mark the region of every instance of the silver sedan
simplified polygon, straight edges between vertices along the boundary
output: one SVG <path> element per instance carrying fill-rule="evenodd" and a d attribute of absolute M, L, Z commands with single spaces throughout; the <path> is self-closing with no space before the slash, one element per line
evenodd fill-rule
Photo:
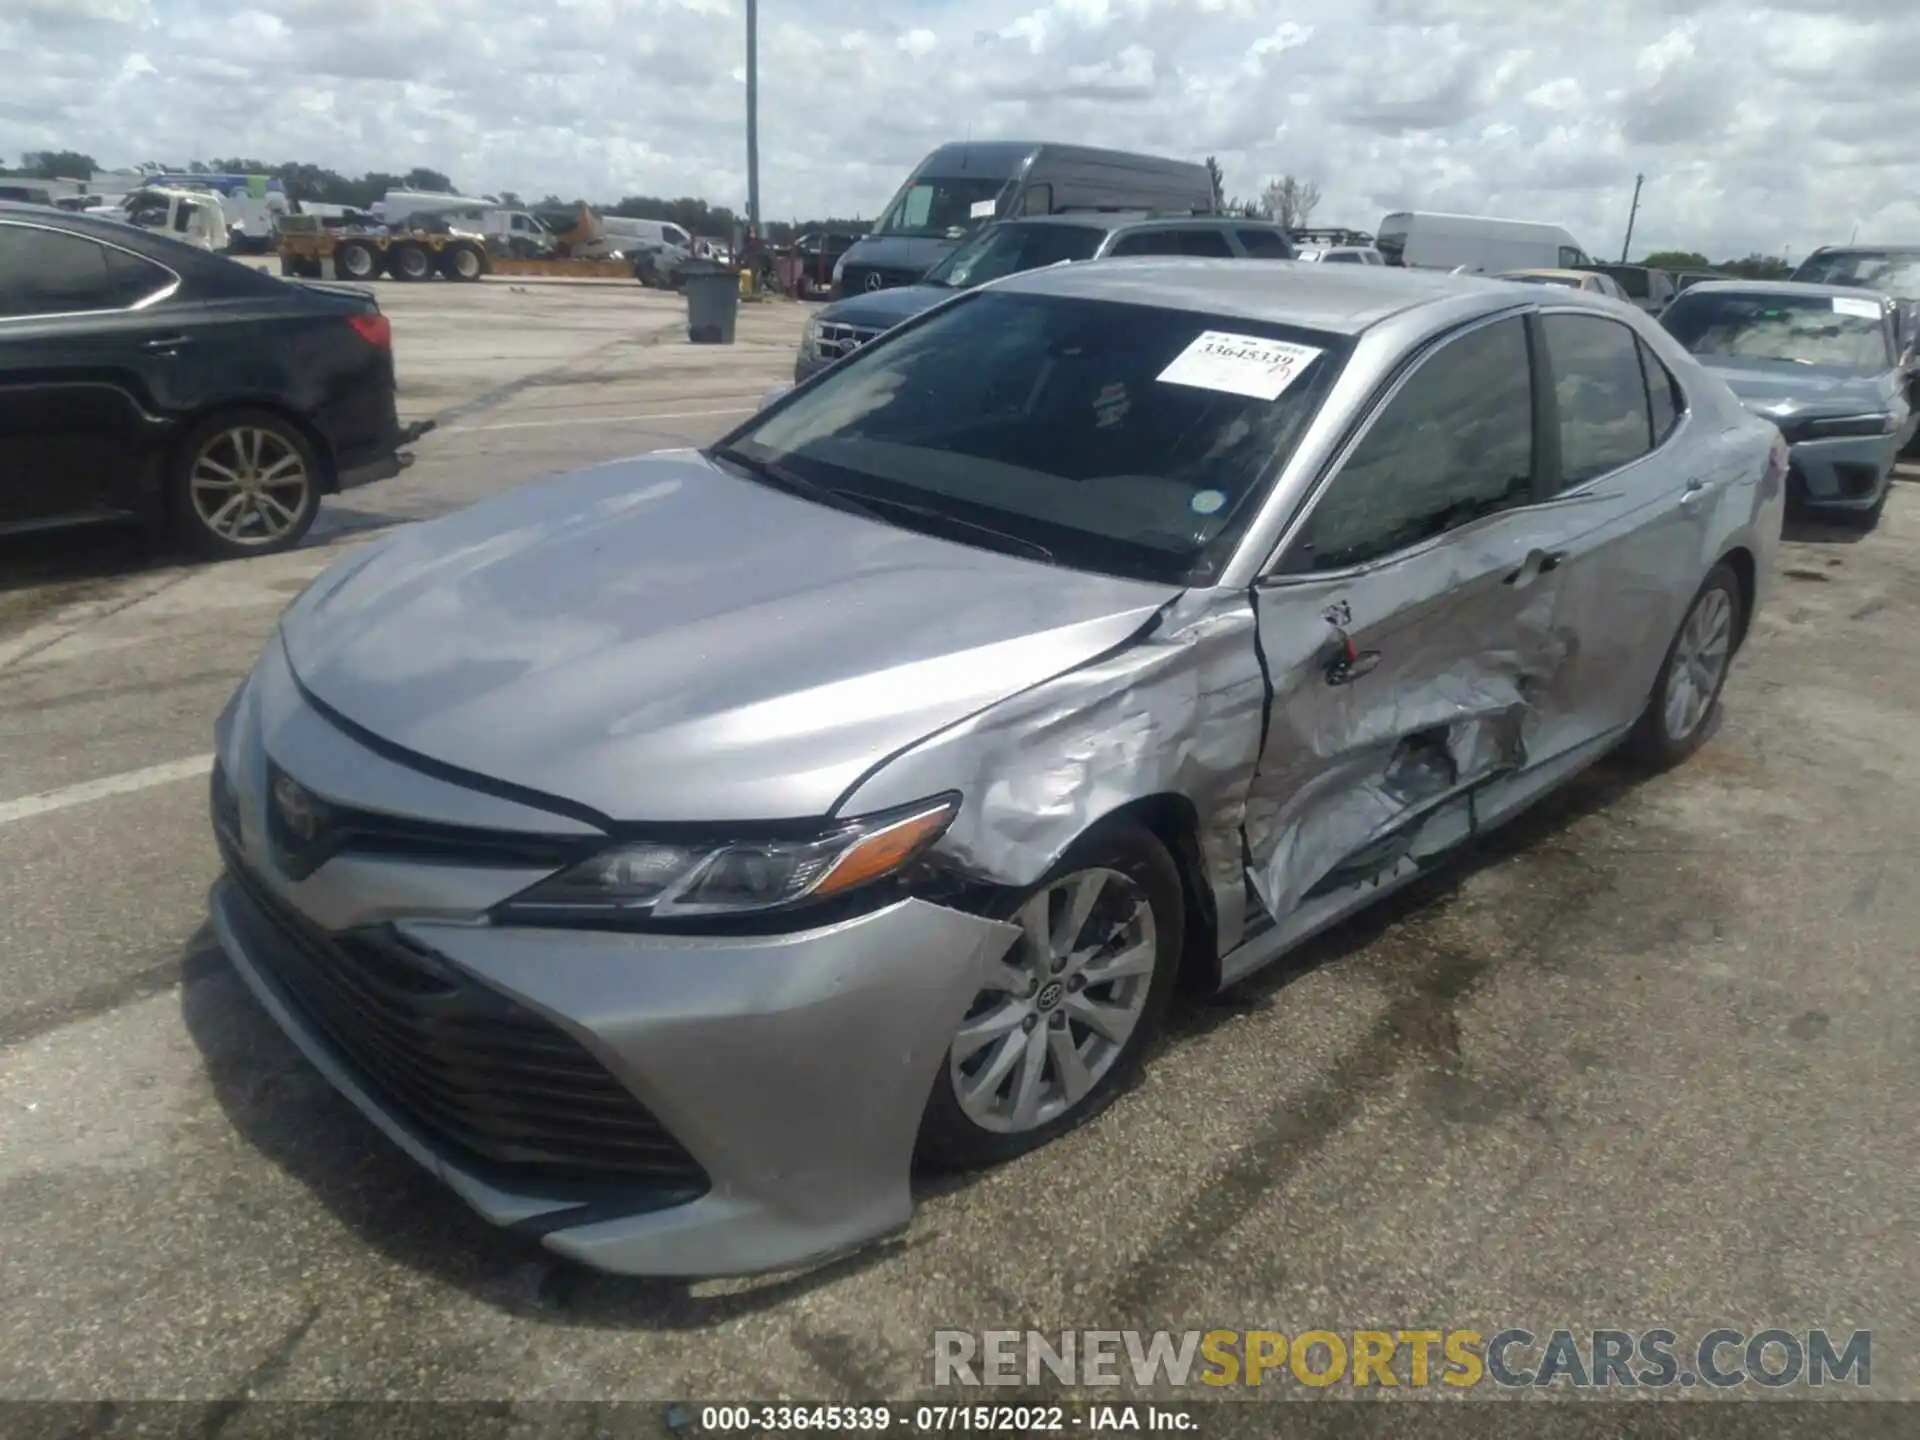
<path fill-rule="evenodd" d="M 300 596 L 218 724 L 212 819 L 227 864 L 212 913 L 225 950 L 272 1017 L 371 1121 L 484 1215 L 584 1263 L 624 1272 L 702 1276 L 788 1266 L 860 1244 L 910 1219 L 912 1165 L 976 1165 L 1030 1151 L 1108 1106 L 1141 1059 L 1179 979 L 1228 986 L 1395 888 L 1623 742 L 1658 767 L 1698 746 L 1774 565 L 1787 460 L 1783 442 L 1656 324 L 1583 293 L 1396 269 L 1153 259 L 1034 271 L 956 297 L 778 400 L 707 450 L 665 452 L 557 478 L 364 546 Z"/>

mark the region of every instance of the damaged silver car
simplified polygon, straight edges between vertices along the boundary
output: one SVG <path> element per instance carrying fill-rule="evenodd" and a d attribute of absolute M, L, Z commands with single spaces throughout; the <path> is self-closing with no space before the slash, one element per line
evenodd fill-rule
<path fill-rule="evenodd" d="M 1786 462 L 1781 440 L 1650 320 L 1587 295 L 1395 269 L 1151 258 L 1027 272 L 930 311 L 777 401 L 705 451 L 664 452 L 549 480 L 364 546 L 300 595 L 219 723 L 211 814 L 227 868 L 211 907 L 222 945 L 271 1016 L 361 1111 L 483 1214 L 581 1262 L 621 1272 L 702 1276 L 786 1267 L 860 1244 L 910 1219 L 912 1166 L 991 1163 L 1053 1139 L 1107 1106 L 1140 1060 L 1179 979 L 1225 986 L 1400 885 L 1624 740 L 1661 765 L 1698 746 L 1775 560 Z"/>

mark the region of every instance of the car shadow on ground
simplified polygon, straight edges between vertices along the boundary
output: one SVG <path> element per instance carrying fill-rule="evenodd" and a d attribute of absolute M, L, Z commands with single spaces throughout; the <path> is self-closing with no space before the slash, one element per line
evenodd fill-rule
<path fill-rule="evenodd" d="M 593 1272 L 552 1255 L 530 1237 L 489 1226 L 385 1138 L 310 1066 L 256 1002 L 232 968 L 224 964 L 181 991 L 184 1026 L 202 1053 L 213 1093 L 238 1137 L 304 1186 L 349 1232 L 381 1255 L 454 1286 L 507 1313 L 558 1326 L 693 1331 L 782 1304 L 800 1294 L 879 1266 L 917 1243 L 910 1230 L 839 1258 L 795 1271 L 725 1283 L 642 1279 Z M 1474 872 L 1550 840 L 1633 790 L 1642 775 L 1622 762 L 1603 761 L 1494 834 L 1464 849 L 1409 887 L 1221 996 L 1181 999 L 1160 1047 L 1184 1045 L 1247 1010 L 1272 1007 L 1302 975 L 1370 948 L 1412 917 L 1444 907 Z M 1452 1009 L 1471 991 L 1487 960 L 1466 954 L 1429 953 L 1398 977 L 1399 997 L 1364 1057 L 1302 1103 L 1301 1138 L 1332 1132 L 1364 1101 L 1364 1079 L 1433 1054 L 1421 1038 L 1447 1030 Z M 916 1176 L 917 1199 L 965 1190 L 975 1175 Z M 206 948 L 207 929 L 190 944 Z M 1045 1164 L 1043 1155 L 1013 1163 Z"/>
<path fill-rule="evenodd" d="M 93 598 L 91 588 L 144 573 L 183 568 L 199 568 L 228 562 L 202 560 L 149 528 L 130 523 L 93 525 L 0 537 L 0 594 L 38 589 L 48 591 L 51 604 L 65 605 Z M 323 505 L 313 527 L 297 549 L 314 549 L 412 521 L 413 516 L 328 502 Z"/>

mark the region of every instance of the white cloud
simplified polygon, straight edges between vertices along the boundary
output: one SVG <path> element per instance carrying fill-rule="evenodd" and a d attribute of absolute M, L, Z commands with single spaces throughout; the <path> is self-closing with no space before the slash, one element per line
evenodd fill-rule
<path fill-rule="evenodd" d="M 1222 161 L 1230 191 L 1248 195 L 1288 170 L 1321 185 L 1320 222 L 1371 227 L 1390 209 L 1423 206 L 1558 218 L 1597 252 L 1617 253 L 1635 173 L 1646 174 L 1635 247 L 1702 249 L 1715 256 L 1861 237 L 1919 239 L 1920 5 L 1906 0 L 1618 0 L 1606 7 L 1566 0 L 1292 0 L 932 0 L 882 8 L 846 0 L 781 0 L 760 8 L 762 191 L 769 215 L 874 214 L 921 155 L 949 138 L 1053 138 Z M 114 164 L 237 155 L 308 160 L 352 172 L 432 166 L 474 189 L 560 195 L 697 194 L 738 206 L 744 198 L 744 0 L 564 0 L 538 7 L 498 0 L 407 7 L 384 0 L 0 0 L 0 54 L 32 57 L 0 86 L 0 154 L 79 148 Z"/>

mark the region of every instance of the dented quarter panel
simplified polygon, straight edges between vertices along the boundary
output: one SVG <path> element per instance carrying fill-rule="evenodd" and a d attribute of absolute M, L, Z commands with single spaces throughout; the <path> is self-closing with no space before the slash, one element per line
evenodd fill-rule
<path fill-rule="evenodd" d="M 1259 742 L 1265 687 L 1255 646 L 1254 617 L 1245 591 L 1191 590 L 1165 608 L 1152 632 L 1115 652 L 1038 685 L 918 744 L 892 760 L 843 799 L 839 811 L 854 814 L 886 808 L 950 787 L 969 797 L 938 848 L 942 859 L 973 876 L 1011 887 L 1038 881 L 1073 841 L 1104 816 L 1145 797 L 1171 794 L 1192 802 L 1198 821 L 1198 839 L 1218 916 L 1223 949 L 1237 941 L 1244 899 L 1240 843 L 1242 809 Z"/>

